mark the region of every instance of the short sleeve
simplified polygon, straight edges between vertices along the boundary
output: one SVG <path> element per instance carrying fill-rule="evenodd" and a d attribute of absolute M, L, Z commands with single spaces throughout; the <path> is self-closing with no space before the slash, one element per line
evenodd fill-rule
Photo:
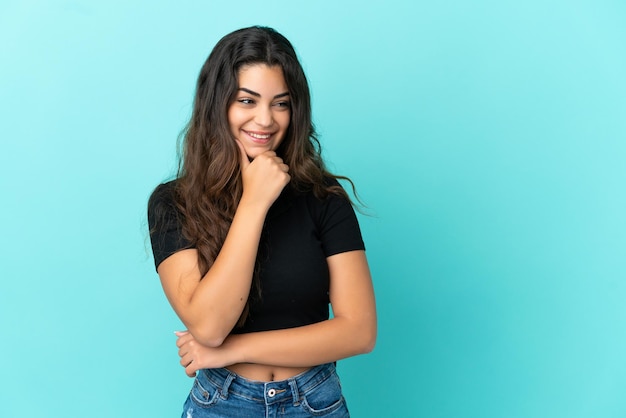
<path fill-rule="evenodd" d="M 174 181 L 158 186 L 152 194 L 148 203 L 148 220 L 151 244 L 154 258 L 155 268 L 158 268 L 159 264 L 168 257 L 178 251 L 185 249 L 193 248 L 193 244 L 183 237 L 181 219 L 182 216 L 176 208 L 174 201 Z"/>
<path fill-rule="evenodd" d="M 331 194 L 322 201 L 317 201 L 319 205 L 313 212 L 315 217 L 319 235 L 323 251 L 326 257 L 340 253 L 356 250 L 364 250 L 365 247 L 357 218 L 351 202 L 345 197 L 337 194 Z M 332 183 L 339 185 L 337 181 L 333 179 Z"/>

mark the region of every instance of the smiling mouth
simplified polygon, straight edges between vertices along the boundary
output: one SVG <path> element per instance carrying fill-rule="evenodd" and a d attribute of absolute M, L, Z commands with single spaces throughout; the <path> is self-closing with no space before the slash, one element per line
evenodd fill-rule
<path fill-rule="evenodd" d="M 272 135 L 272 133 L 264 133 L 264 134 L 247 131 L 244 131 L 246 134 L 255 139 L 260 140 L 265 140 L 269 139 Z"/>

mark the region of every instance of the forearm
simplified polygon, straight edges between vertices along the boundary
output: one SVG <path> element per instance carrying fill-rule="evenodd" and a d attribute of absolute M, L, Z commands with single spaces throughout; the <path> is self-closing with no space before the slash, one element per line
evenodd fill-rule
<path fill-rule="evenodd" d="M 199 268 L 197 249 L 182 250 L 172 255 L 159 264 L 158 271 L 166 296 L 179 317 L 197 341 L 210 347 L 219 347 L 240 317 L 248 299 L 260 239 L 267 212 L 289 181 L 288 168 L 274 151 L 267 151 L 255 157 L 254 161 L 250 162 L 242 143 L 236 142 L 240 149 L 243 192 L 227 234 L 219 253 L 206 273 Z"/>
<path fill-rule="evenodd" d="M 250 289 L 258 247 L 266 212 L 257 208 L 242 202 L 236 212 L 224 243 L 219 253 L 210 269 L 199 282 L 189 301 L 187 325 L 191 333 L 204 343 L 211 345 L 219 345 L 231 330 L 239 318 L 246 304 Z"/>
<path fill-rule="evenodd" d="M 314 324 L 295 328 L 230 336 L 225 342 L 227 351 L 231 348 L 237 362 L 242 362 L 291 367 L 306 367 L 334 361 L 355 355 L 370 352 L 373 348 L 376 340 L 377 326 L 375 299 L 368 265 L 363 251 L 353 251 L 332 256 L 327 258 L 331 279 L 329 295 L 335 318 Z"/>
<path fill-rule="evenodd" d="M 345 318 L 336 318 L 310 325 L 289 329 L 228 336 L 222 347 L 232 355 L 231 363 L 251 363 L 285 367 L 308 367 L 335 361 L 356 355 L 370 352 L 374 346 L 376 338 L 376 320 L 373 315 L 356 320 Z"/>
<path fill-rule="evenodd" d="M 331 256 L 327 258 L 331 278 L 330 297 L 334 318 L 310 325 L 293 328 L 228 336 L 220 346 L 206 346 L 189 333 L 180 333 L 177 341 L 181 363 L 189 375 L 202 368 L 210 368 L 223 367 L 240 363 L 248 363 L 281 367 L 309 367 L 334 361 L 371 351 L 376 343 L 377 325 L 375 301 L 369 268 L 363 251 L 353 251 Z"/>

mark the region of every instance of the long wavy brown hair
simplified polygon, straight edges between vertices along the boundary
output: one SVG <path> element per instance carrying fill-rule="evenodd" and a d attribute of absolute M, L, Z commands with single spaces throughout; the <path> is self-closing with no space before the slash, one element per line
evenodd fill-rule
<path fill-rule="evenodd" d="M 227 112 L 235 98 L 238 87 L 238 72 L 242 67 L 253 64 L 262 64 L 281 67 L 289 92 L 291 107 L 291 121 L 283 141 L 276 151 L 289 167 L 291 179 L 289 187 L 302 192 L 311 191 L 319 198 L 324 198 L 330 193 L 339 194 L 349 198 L 341 187 L 328 185 L 328 177 L 350 181 L 347 177 L 333 175 L 326 170 L 320 152 L 320 147 L 311 118 L 310 93 L 306 77 L 292 45 L 285 37 L 272 28 L 255 26 L 238 30 L 227 35 L 218 42 L 201 69 L 197 83 L 192 115 L 181 136 L 182 142 L 178 174 L 175 184 L 175 203 L 181 215 L 183 236 L 198 250 L 198 263 L 203 276 L 210 269 L 224 242 L 242 193 L 242 183 L 240 167 L 240 152 L 229 127 Z M 260 294 L 258 259 L 253 280 L 253 288 Z M 238 324 L 243 325 L 248 314 L 248 302 Z"/>

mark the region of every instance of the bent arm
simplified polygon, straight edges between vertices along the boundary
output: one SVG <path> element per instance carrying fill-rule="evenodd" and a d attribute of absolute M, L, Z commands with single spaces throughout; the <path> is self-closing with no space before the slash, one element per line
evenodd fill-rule
<path fill-rule="evenodd" d="M 221 250 L 206 274 L 202 275 L 198 265 L 197 250 L 193 249 L 181 251 L 170 256 L 159 265 L 158 271 L 165 294 L 176 313 L 196 340 L 207 347 L 216 347 L 221 345 L 238 320 L 247 302 L 259 243 L 266 214 L 289 180 L 288 168 L 274 151 L 268 151 L 256 157 L 253 162 L 249 161 L 240 143 L 243 193 Z"/>
<path fill-rule="evenodd" d="M 331 256 L 327 259 L 331 278 L 330 287 L 330 298 L 334 317 L 326 321 L 297 328 L 231 336 L 233 340 L 225 342 L 232 345 L 234 351 L 240 353 L 240 362 L 264 364 L 291 367 L 308 367 L 338 360 L 372 351 L 375 344 L 377 329 L 375 302 L 371 276 L 364 251 L 352 251 Z"/>
<path fill-rule="evenodd" d="M 309 367 L 369 352 L 374 348 L 377 331 L 375 300 L 370 273 L 364 251 L 352 251 L 331 256 L 327 259 L 331 277 L 330 296 L 334 317 L 320 323 L 289 329 L 228 336 L 221 348 L 198 350 L 202 358 L 194 358 L 193 365 L 183 364 L 196 369 L 201 368 L 222 367 L 237 363 L 251 363 L 285 367 Z M 178 342 L 179 348 L 190 342 L 190 336 L 182 336 Z M 179 353 L 182 357 L 189 351 L 183 348 Z"/>
<path fill-rule="evenodd" d="M 259 241 L 266 212 L 242 202 L 238 207 L 223 246 L 209 271 L 202 277 L 199 269 L 197 250 L 191 249 L 178 252 L 169 257 L 159 265 L 158 271 L 165 294 L 176 313 L 187 328 L 197 341 L 208 346 L 219 346 L 235 325 L 241 314 L 248 298 Z"/>

